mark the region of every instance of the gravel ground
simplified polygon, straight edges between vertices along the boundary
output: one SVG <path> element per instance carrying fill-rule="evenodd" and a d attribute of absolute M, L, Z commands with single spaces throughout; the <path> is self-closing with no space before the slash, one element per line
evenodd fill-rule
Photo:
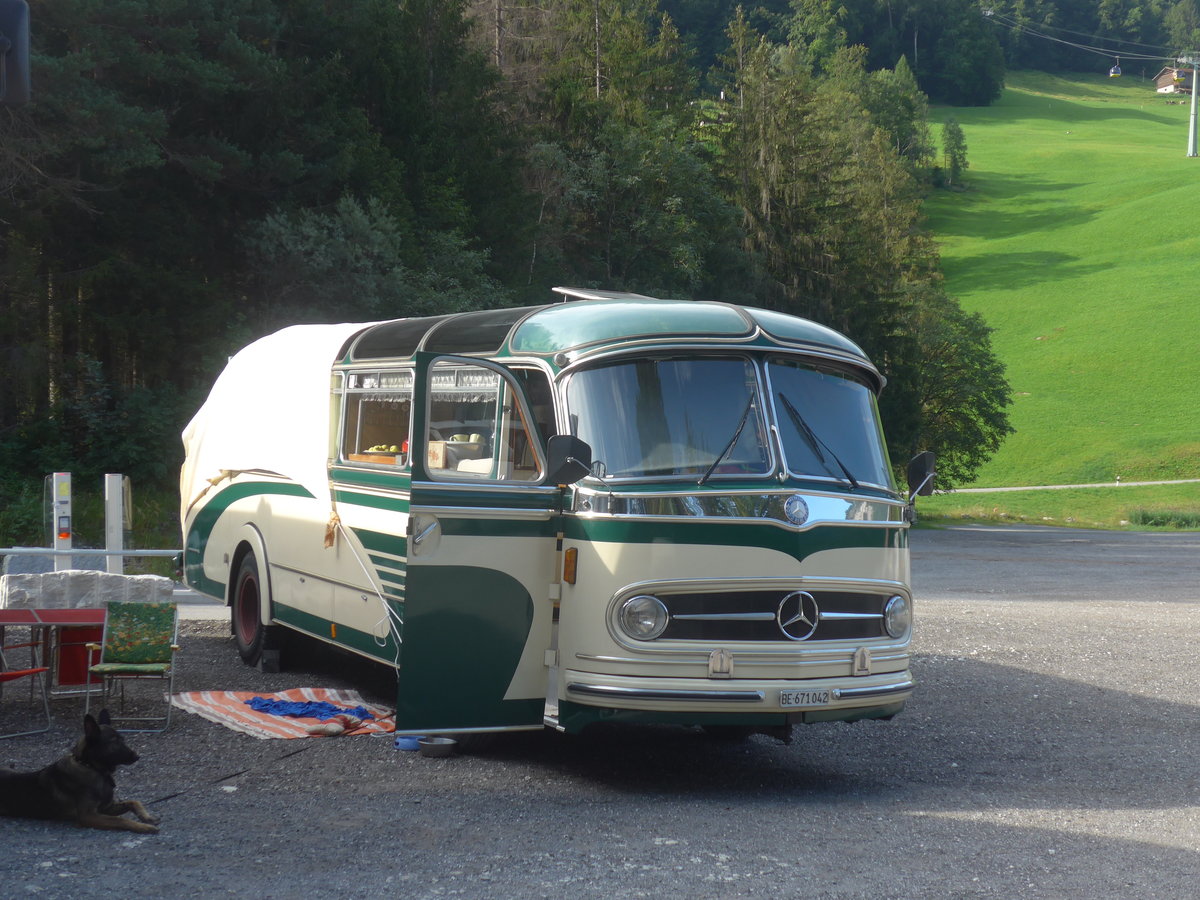
<path fill-rule="evenodd" d="M 609 727 L 578 737 L 538 733 L 508 736 L 481 752 L 438 761 L 395 750 L 385 737 L 261 741 L 178 711 L 169 733 L 129 737 L 143 760 L 118 775 L 119 796 L 143 799 L 163 820 L 160 835 L 145 836 L 18 820 L 0 820 L 0 896 L 285 897 L 329 890 L 373 897 L 728 897 L 931 898 L 1194 897 L 1200 870 L 1200 671 L 1193 664 L 1200 596 L 1200 536 L 1112 540 L 1092 533 L 1031 530 L 1027 536 L 964 531 L 914 534 L 914 564 L 920 596 L 914 666 L 921 688 L 905 713 L 892 722 L 800 728 L 791 746 L 763 737 L 727 744 L 683 728 Z M 308 653 L 302 669 L 268 676 L 240 664 L 225 622 L 191 618 L 184 623 L 178 690 L 354 686 L 370 700 L 391 705 L 389 678 L 341 653 Z M 60 698 L 51 734 L 0 742 L 0 761 L 25 769 L 45 765 L 74 743 L 82 703 Z M 1137 592 L 1139 566 L 1158 575 L 1151 586 Z"/>

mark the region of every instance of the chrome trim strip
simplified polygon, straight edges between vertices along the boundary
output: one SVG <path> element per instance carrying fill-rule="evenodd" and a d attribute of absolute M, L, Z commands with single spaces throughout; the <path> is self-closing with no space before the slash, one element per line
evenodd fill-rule
<path fill-rule="evenodd" d="M 549 486 L 535 482 L 509 480 L 503 481 L 482 479 L 473 482 L 455 481 L 414 481 L 410 484 L 414 490 L 418 489 L 439 491 L 476 493 L 482 491 L 511 493 L 515 491 L 525 496 L 530 492 L 546 494 L 547 498 L 553 498 L 555 503 L 559 492 L 557 486 Z"/>
<path fill-rule="evenodd" d="M 908 524 L 904 518 L 904 502 L 892 499 L 856 497 L 809 490 L 740 490 L 701 492 L 695 490 L 636 493 L 625 491 L 605 491 L 581 485 L 576 488 L 572 512 L 582 518 L 672 522 L 727 523 L 732 521 L 774 526 L 801 533 L 820 526 L 905 528 Z M 793 496 L 804 498 L 809 516 L 797 525 L 788 518 L 785 508 L 786 502 Z"/>
<path fill-rule="evenodd" d="M 720 593 L 739 590 L 758 591 L 780 590 L 786 593 L 795 590 L 819 591 L 824 590 L 846 590 L 874 593 L 882 589 L 909 597 L 908 587 L 904 583 L 888 579 L 846 578 L 819 576 L 770 576 L 766 577 L 736 577 L 716 583 L 710 580 L 686 579 L 666 579 L 636 582 L 626 585 L 613 596 L 606 614 L 606 625 L 614 643 L 633 652 L 658 655 L 694 651 L 648 646 L 659 642 L 635 642 L 623 634 L 614 622 L 615 611 L 622 601 L 637 594 L 647 593 L 669 600 L 669 595 L 679 593 Z M 905 641 L 901 644 L 891 643 L 880 648 L 887 650 L 908 645 Z M 838 639 L 861 644 L 863 639 Z M 875 614 L 860 614 L 844 613 L 845 616 L 868 615 L 878 618 Z M 742 655 L 734 650 L 735 655 Z"/>
<path fill-rule="evenodd" d="M 810 591 L 835 591 L 867 593 L 876 593 L 878 588 L 888 588 L 880 593 L 908 592 L 908 584 L 893 579 L 856 577 L 844 577 L 825 575 L 801 575 L 789 579 L 798 585 L 796 589 Z M 758 583 L 774 581 L 785 582 L 789 580 L 787 577 L 757 578 Z"/>
<path fill-rule="evenodd" d="M 776 486 L 769 489 L 753 488 L 733 488 L 708 492 L 697 490 L 692 481 L 687 488 L 663 488 L 655 490 L 639 491 L 625 489 L 607 490 L 604 486 L 596 487 L 583 480 L 578 487 L 580 493 L 598 496 L 613 495 L 620 499 L 647 497 L 662 497 L 717 496 L 749 496 L 778 495 L 781 499 L 800 492 L 803 496 L 840 501 L 865 501 L 903 508 L 907 505 L 904 500 L 884 497 L 866 497 L 850 493 L 812 488 L 801 489 L 796 487 Z M 440 482 L 418 482 L 422 484 L 440 485 Z M 890 488 L 879 486 L 878 490 L 891 492 Z"/>
<path fill-rule="evenodd" d="M 798 666 L 810 664 L 815 661 L 819 663 L 840 662 L 851 662 L 856 648 L 863 645 L 862 642 L 842 641 L 843 646 L 837 650 L 825 649 L 824 653 L 819 646 L 812 645 L 802 658 L 796 658 L 794 653 L 783 650 L 779 651 L 733 650 L 735 661 L 745 662 L 749 660 L 763 662 L 779 663 Z M 877 661 L 908 658 L 909 654 L 904 648 L 885 647 L 880 649 L 898 651 L 882 657 L 873 646 L 868 645 L 873 660 Z M 818 652 L 812 653 L 812 647 L 816 647 Z M 780 657 L 793 657 L 791 661 Z M 854 644 L 853 648 L 844 645 Z"/>
<path fill-rule="evenodd" d="M 410 513 L 424 513 L 449 518 L 469 516 L 475 518 L 502 519 L 514 519 L 536 521 L 548 521 L 553 515 L 551 510 L 512 508 L 436 506 L 414 505 L 410 506 Z"/>
<path fill-rule="evenodd" d="M 834 693 L 839 699 L 869 697 L 882 696 L 910 691 L 915 687 L 915 683 L 910 679 L 887 685 L 852 688 L 835 689 Z"/>
<path fill-rule="evenodd" d="M 682 521 L 705 523 L 724 524 L 734 521 L 750 525 L 781 528 L 798 533 L 809 531 L 818 526 L 857 528 L 892 528 L 906 531 L 912 526 L 907 522 L 887 520 L 853 521 L 836 519 L 811 519 L 802 526 L 796 526 L 784 521 L 772 518 L 740 517 L 676 516 L 628 514 L 618 515 L 575 510 L 573 514 L 584 519 L 634 519 L 641 522 L 670 524 Z"/>
<path fill-rule="evenodd" d="M 746 612 L 744 613 L 683 614 L 673 614 L 669 617 L 673 620 L 706 621 L 775 621 L 775 614 L 768 612 Z"/>
<path fill-rule="evenodd" d="M 731 650 L 735 663 L 804 667 L 843 663 L 848 664 L 853 660 L 854 650 L 842 648 L 834 650 L 810 649 L 801 656 L 794 651 Z M 709 657 L 710 650 L 669 650 L 657 652 L 657 658 L 625 657 L 576 651 L 575 659 L 599 663 L 645 665 L 676 665 L 692 663 L 701 664 L 706 663 Z M 874 663 L 908 659 L 910 654 L 901 648 L 896 652 L 883 654 L 873 651 L 871 657 Z M 897 648 L 882 648 L 889 651 Z"/>
<path fill-rule="evenodd" d="M 656 689 L 643 689 L 615 686 L 568 683 L 566 693 L 587 696 L 629 700 L 662 701 L 734 702 L 745 703 L 759 703 L 765 700 L 764 691 L 703 691 Z"/>
<path fill-rule="evenodd" d="M 676 665 L 689 662 L 706 663 L 709 656 L 709 651 L 689 651 L 677 653 L 672 659 L 644 659 L 578 652 L 574 654 L 574 658 L 591 662 L 646 665 Z"/>
<path fill-rule="evenodd" d="M 366 485 L 353 481 L 339 479 L 333 469 L 350 469 L 350 466 L 340 465 L 332 468 L 330 481 L 336 491 L 362 495 L 404 499 L 410 497 L 411 491 L 408 487 L 398 487 L 394 488 L 383 485 Z M 361 465 L 373 465 L 371 464 L 357 464 Z"/>
<path fill-rule="evenodd" d="M 837 665 L 850 665 L 852 661 L 852 654 L 840 653 L 835 656 L 798 660 L 780 660 L 769 657 L 757 660 L 754 654 L 746 654 L 734 653 L 735 664 L 748 665 L 784 665 L 790 668 L 798 668 Z M 612 664 L 625 664 L 643 666 L 676 666 L 690 664 L 706 666 L 710 653 L 696 654 L 691 659 L 680 657 L 669 659 L 640 659 L 577 653 L 574 658 L 585 661 Z"/>
<path fill-rule="evenodd" d="M 883 619 L 882 614 L 857 613 L 833 612 L 828 612 L 821 611 L 819 615 L 820 619 L 825 620 L 852 620 Z"/>
<path fill-rule="evenodd" d="M 907 591 L 907 586 L 902 582 L 889 579 L 847 578 L 806 575 L 787 576 L 752 576 L 727 578 L 715 583 L 710 579 L 692 579 L 682 578 L 649 580 L 634 582 L 624 586 L 616 595 L 622 598 L 637 593 L 721 593 L 740 590 L 753 591 L 781 590 L 788 592 L 799 589 L 810 591 L 858 589 L 869 593 L 872 587 L 883 587 L 903 593 Z"/>
<path fill-rule="evenodd" d="M 602 494 L 604 489 L 592 487 L 597 483 L 622 489 L 656 482 L 662 483 L 695 485 L 696 479 L 693 475 L 627 476 L 606 475 L 601 481 L 594 476 L 588 476 L 579 486 Z M 828 496 L 836 496 L 842 499 L 864 499 L 851 494 L 848 483 L 835 477 L 812 474 L 798 474 L 788 470 L 787 477 L 796 481 L 821 484 L 822 488 L 815 489 L 813 493 L 823 493 Z M 772 453 L 772 470 L 768 472 L 752 472 L 739 475 L 738 479 L 779 483 L 779 454 Z M 859 483 L 861 487 L 894 494 L 896 489 L 889 485 L 863 481 Z M 890 501 L 884 498 L 870 498 L 885 503 L 891 502 L 903 506 L 904 500 Z M 838 494 L 833 490 L 844 485 L 846 493 Z M 770 428 L 773 433 L 779 433 L 772 422 Z M 798 488 L 792 488 L 791 493 L 799 492 Z M 770 492 L 777 493 L 779 489 L 775 488 Z M 689 493 L 696 494 L 694 487 Z"/>

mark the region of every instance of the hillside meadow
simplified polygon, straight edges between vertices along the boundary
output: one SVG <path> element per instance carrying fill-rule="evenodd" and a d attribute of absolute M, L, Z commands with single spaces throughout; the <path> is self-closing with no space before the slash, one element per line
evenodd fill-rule
<path fill-rule="evenodd" d="M 931 113 L 936 123 L 953 116 L 963 128 L 970 160 L 963 191 L 940 191 L 927 203 L 928 227 L 938 236 L 948 291 L 992 326 L 995 350 L 1006 364 L 1014 398 L 1010 419 L 1015 429 L 996 456 L 982 468 L 975 486 L 1023 486 L 1200 478 L 1200 302 L 1195 285 L 1200 268 L 1200 225 L 1194 222 L 1200 159 L 1186 157 L 1190 106 L 1157 94 L 1148 75 L 1061 77 L 1031 72 L 1010 73 L 1001 101 L 987 108 L 937 108 Z M 1140 488 L 1116 488 L 1104 522 L 1118 524 L 1125 508 L 1141 505 Z M 1037 518 L 1040 503 L 1056 521 L 1069 517 L 1062 494 L 1037 500 L 1020 514 Z M 1197 495 L 1179 487 L 1144 501 L 1200 509 Z M 934 498 L 929 512 L 958 510 L 967 504 L 966 495 L 958 499 Z M 1013 494 L 991 507 L 1015 503 Z"/>
<path fill-rule="evenodd" d="M 992 107 L 933 108 L 934 132 L 952 115 L 963 128 L 970 162 L 961 190 L 935 191 L 926 204 L 927 226 L 938 239 L 948 291 L 992 326 L 995 350 L 1006 365 L 1014 396 L 1011 419 L 1016 431 L 982 469 L 974 487 L 1105 483 L 1108 488 L 941 495 L 921 499 L 922 522 L 993 520 L 1105 527 L 1200 527 L 1200 484 L 1117 488 L 1116 482 L 1200 478 L 1200 305 L 1194 282 L 1200 271 L 1200 223 L 1194 222 L 1200 159 L 1186 157 L 1190 106 L 1155 94 L 1148 67 L 1145 79 L 1126 65 L 1127 75 L 1111 80 L 1099 66 L 1096 75 L 1065 78 L 1034 72 L 1009 72 L 1004 96 Z M 139 491 L 136 546 L 173 546 L 178 540 L 172 496 Z M 6 521 L 18 515 L 37 515 L 39 497 L 0 512 L 0 531 L 37 531 L 37 523 Z"/>

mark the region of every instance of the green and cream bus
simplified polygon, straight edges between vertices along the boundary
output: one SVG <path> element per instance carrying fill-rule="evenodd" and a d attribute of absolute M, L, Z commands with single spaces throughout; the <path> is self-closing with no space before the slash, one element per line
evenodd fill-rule
<path fill-rule="evenodd" d="M 759 731 L 786 737 L 794 723 L 892 717 L 913 691 L 908 533 L 911 498 L 895 485 L 875 406 L 884 379 L 857 345 L 829 328 L 781 313 L 723 303 L 664 300 L 624 293 L 558 288 L 562 303 L 364 324 L 294 326 L 257 341 L 233 357 L 187 429 L 181 482 L 185 580 L 191 588 L 229 604 L 235 641 L 246 663 L 273 666 L 281 634 L 293 629 L 395 668 L 397 732 L 449 734 L 544 728 L 575 732 L 600 720 L 687 724 L 716 732 Z M 930 491 L 933 456 L 924 453 L 908 468 L 911 494 Z"/>

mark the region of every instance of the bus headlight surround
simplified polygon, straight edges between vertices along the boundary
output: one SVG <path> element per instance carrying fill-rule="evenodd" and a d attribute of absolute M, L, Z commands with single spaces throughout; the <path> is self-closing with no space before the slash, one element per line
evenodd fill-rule
<path fill-rule="evenodd" d="M 654 640 L 664 632 L 669 622 L 669 614 L 665 604 L 653 595 L 638 595 L 628 599 L 622 603 L 618 611 L 617 620 L 622 631 L 631 638 L 644 641 Z"/>
<path fill-rule="evenodd" d="M 885 629 L 890 637 L 897 639 L 905 637 L 910 632 L 912 621 L 911 609 L 908 602 L 904 597 L 897 595 L 890 598 L 885 605 L 883 617 Z"/>

